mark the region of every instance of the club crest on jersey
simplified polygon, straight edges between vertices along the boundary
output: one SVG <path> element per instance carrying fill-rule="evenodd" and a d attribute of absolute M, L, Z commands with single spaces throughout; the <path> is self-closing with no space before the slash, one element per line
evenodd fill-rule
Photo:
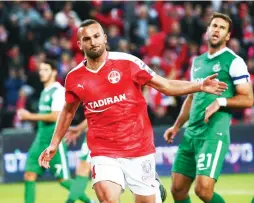
<path fill-rule="evenodd" d="M 218 62 L 218 63 L 214 65 L 212 69 L 213 69 L 214 72 L 219 72 L 221 69 L 220 62 Z"/>
<path fill-rule="evenodd" d="M 119 82 L 121 77 L 120 78 L 120 73 L 117 71 L 111 71 L 108 76 L 108 79 L 110 83 L 115 84 Z"/>

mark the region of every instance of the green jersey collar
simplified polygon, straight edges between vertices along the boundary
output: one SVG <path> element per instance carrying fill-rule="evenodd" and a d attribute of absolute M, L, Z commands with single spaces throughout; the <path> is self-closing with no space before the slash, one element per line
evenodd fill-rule
<path fill-rule="evenodd" d="M 229 49 L 226 47 L 224 47 L 224 48 L 218 51 L 213 54 L 209 54 L 207 51 L 207 56 L 210 60 L 211 59 L 223 53 Z"/>
<path fill-rule="evenodd" d="M 55 82 L 51 84 L 47 87 L 43 89 L 45 90 L 43 91 L 48 91 L 52 88 L 54 87 L 58 87 L 61 86 L 59 82 Z"/>

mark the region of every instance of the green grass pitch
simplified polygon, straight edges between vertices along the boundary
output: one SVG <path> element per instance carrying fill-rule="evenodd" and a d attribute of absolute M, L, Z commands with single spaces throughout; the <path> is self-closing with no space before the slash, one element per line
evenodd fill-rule
<path fill-rule="evenodd" d="M 237 174 L 233 175 L 222 175 L 216 185 L 216 191 L 224 197 L 227 203 L 251 203 L 251 200 L 254 194 L 254 174 Z M 37 199 L 36 203 L 64 203 L 68 194 L 66 190 L 61 187 L 57 182 L 39 182 L 37 185 Z M 0 184 L 0 203 L 23 203 L 23 195 L 24 187 L 22 183 L 16 184 Z M 166 203 L 173 203 L 173 201 L 169 191 L 170 189 L 171 181 L 169 177 L 161 177 L 162 181 L 164 185 L 167 189 L 169 194 Z M 127 190 L 122 196 L 121 203 L 132 203 L 133 201 L 131 193 Z M 190 191 L 192 203 L 202 203 L 195 195 L 192 188 L 191 193 Z M 89 185 L 87 191 L 90 196 L 95 199 L 95 194 Z"/>

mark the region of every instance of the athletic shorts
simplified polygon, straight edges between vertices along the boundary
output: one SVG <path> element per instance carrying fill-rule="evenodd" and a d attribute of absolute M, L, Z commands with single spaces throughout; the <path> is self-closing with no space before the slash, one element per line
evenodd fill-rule
<path fill-rule="evenodd" d="M 225 157 L 228 151 L 229 147 L 229 143 L 226 143 L 219 139 L 217 140 L 208 140 L 192 138 L 187 135 L 185 135 L 178 149 L 174 163 L 172 168 L 172 172 L 174 172 L 182 174 L 193 179 L 198 175 L 202 175 L 210 177 L 217 180 L 221 172 Z M 217 134 L 213 136 L 218 136 Z"/>
<path fill-rule="evenodd" d="M 114 158 L 103 156 L 96 156 L 91 158 L 92 170 L 92 185 L 98 182 L 103 181 L 111 181 L 120 185 L 124 191 L 126 186 L 135 194 L 145 196 L 153 195 L 156 193 L 155 170 L 155 157 L 153 153 L 148 155 L 134 158 Z"/>
<path fill-rule="evenodd" d="M 70 178 L 70 174 L 68 165 L 67 156 L 67 149 L 66 145 L 61 142 L 59 145 L 58 151 L 56 153 L 53 158 L 50 162 L 50 166 L 49 171 L 50 171 L 52 175 L 59 179 L 66 179 Z M 25 166 L 25 172 L 33 172 L 40 176 L 44 173 L 46 169 L 45 168 L 40 166 L 38 160 L 41 153 L 48 147 L 48 143 L 43 143 L 39 141 L 35 140 L 29 150 Z"/>

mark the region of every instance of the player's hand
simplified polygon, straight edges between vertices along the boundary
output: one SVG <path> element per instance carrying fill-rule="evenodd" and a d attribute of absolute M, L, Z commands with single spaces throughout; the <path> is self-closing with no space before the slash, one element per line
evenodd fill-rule
<path fill-rule="evenodd" d="M 49 163 L 51 159 L 52 159 L 55 154 L 57 150 L 57 147 L 55 146 L 51 145 L 43 151 L 40 156 L 38 161 L 40 166 L 46 168 L 46 169 L 50 168 L 50 167 Z"/>
<path fill-rule="evenodd" d="M 205 80 L 201 83 L 201 87 L 200 87 L 202 91 L 213 94 L 217 95 L 221 95 L 228 87 L 226 83 L 218 81 L 217 79 L 216 81 L 216 77 L 218 76 L 217 72 L 216 74 L 214 74 L 205 78 Z"/>
<path fill-rule="evenodd" d="M 83 131 L 76 127 L 70 127 L 68 130 L 68 131 L 65 136 L 65 142 L 69 145 L 71 144 L 76 145 L 77 138 L 81 135 L 82 132 Z"/>
<path fill-rule="evenodd" d="M 174 138 L 178 132 L 179 130 L 179 129 L 173 126 L 173 127 L 168 128 L 165 132 L 164 134 L 164 138 L 166 142 L 171 143 L 173 143 Z"/>
<path fill-rule="evenodd" d="M 31 113 L 27 110 L 25 109 L 20 109 L 17 111 L 17 115 L 20 120 L 28 120 L 30 116 Z"/>
<path fill-rule="evenodd" d="M 220 109 L 220 106 L 217 100 L 214 101 L 214 102 L 209 105 L 206 109 L 205 116 L 205 120 L 206 124 L 208 122 L 210 117 L 216 112 Z"/>

